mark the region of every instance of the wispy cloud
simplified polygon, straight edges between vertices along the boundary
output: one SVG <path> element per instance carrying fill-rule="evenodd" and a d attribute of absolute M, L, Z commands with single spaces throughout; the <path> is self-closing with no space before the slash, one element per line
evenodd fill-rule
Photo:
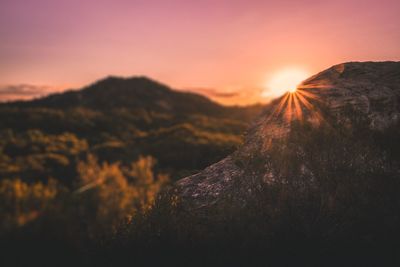
<path fill-rule="evenodd" d="M 229 98 L 238 96 L 240 94 L 239 92 L 231 91 L 226 92 L 222 91 L 212 88 L 204 88 L 199 87 L 195 88 L 189 88 L 186 90 L 198 93 L 201 93 L 209 97 L 225 98 Z"/>
<path fill-rule="evenodd" d="M 245 105 L 259 103 L 263 103 L 268 102 L 271 98 L 266 98 L 262 96 L 263 88 L 236 88 L 228 90 L 221 90 L 213 88 L 201 87 L 195 87 L 191 88 L 186 88 L 186 90 L 197 93 L 202 94 L 220 103 L 228 105 Z"/>
<path fill-rule="evenodd" d="M 0 86 L 0 102 L 18 100 L 26 100 L 43 96 L 60 90 L 62 88 L 43 85 L 18 84 L 20 85 L 8 85 Z"/>

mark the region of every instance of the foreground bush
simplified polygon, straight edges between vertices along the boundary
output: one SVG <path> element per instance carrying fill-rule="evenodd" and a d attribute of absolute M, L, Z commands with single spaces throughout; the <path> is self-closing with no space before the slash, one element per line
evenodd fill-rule
<path fill-rule="evenodd" d="M 168 176 L 153 173 L 155 161 L 152 157 L 141 157 L 129 167 L 122 167 L 117 163 L 111 164 L 105 163 L 99 164 L 95 156 L 89 156 L 87 159 L 78 163 L 76 185 L 72 188 L 68 188 L 58 183 L 54 180 L 49 180 L 47 184 L 39 182 L 29 184 L 18 179 L 5 179 L 0 182 L 0 210 L 1 214 L 0 235 L 0 247 L 6 252 L 4 257 L 0 259 L 0 263 L 4 261 L 5 266 L 13 266 L 24 265 L 30 262 L 39 262 L 45 265 L 60 260 L 56 257 L 69 258 L 64 262 L 56 264 L 69 265 L 71 261 L 81 261 L 88 257 L 93 250 L 114 237 L 117 230 L 127 224 L 152 207 L 156 195 L 161 188 L 169 182 Z M 18 257 L 21 253 L 28 257 Z"/>

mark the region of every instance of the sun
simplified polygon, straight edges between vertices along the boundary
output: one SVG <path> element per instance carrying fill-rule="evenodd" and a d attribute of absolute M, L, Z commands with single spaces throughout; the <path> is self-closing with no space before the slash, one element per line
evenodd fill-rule
<path fill-rule="evenodd" d="M 271 77 L 267 82 L 265 86 L 265 89 L 262 94 L 265 97 L 277 97 L 282 95 L 288 92 L 293 93 L 296 91 L 298 85 L 304 80 L 309 77 L 309 73 L 301 68 L 287 68 L 276 72 Z"/>

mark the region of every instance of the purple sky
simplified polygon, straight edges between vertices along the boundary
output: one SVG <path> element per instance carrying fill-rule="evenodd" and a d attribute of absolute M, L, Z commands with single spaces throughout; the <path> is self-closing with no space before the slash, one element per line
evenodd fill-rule
<path fill-rule="evenodd" d="M 276 72 L 287 67 L 296 67 L 306 70 L 311 74 L 335 64 L 347 61 L 386 60 L 400 60 L 400 0 L 353 0 L 319 1 L 309 0 L 287 1 L 229 0 L 182 1 L 88 0 L 0 0 L 0 85 L 25 84 L 42 85 L 58 87 L 78 87 L 108 75 L 119 75 L 123 76 L 146 75 L 177 88 L 219 92 L 221 96 L 237 96 L 226 102 L 244 103 L 257 101 L 262 90 L 268 90 L 267 82 Z"/>

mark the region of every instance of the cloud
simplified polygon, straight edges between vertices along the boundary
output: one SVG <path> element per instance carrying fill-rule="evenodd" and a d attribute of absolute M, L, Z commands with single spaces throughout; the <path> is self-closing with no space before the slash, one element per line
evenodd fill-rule
<path fill-rule="evenodd" d="M 212 88 L 202 87 L 195 87 L 191 88 L 188 88 L 185 90 L 205 95 L 213 100 L 226 105 L 246 105 L 258 103 L 265 103 L 269 102 L 272 98 L 262 96 L 263 88 L 255 87 L 245 87 L 247 88 L 237 87 L 231 88 L 230 90 L 224 89 L 226 90 L 220 90 Z"/>
<path fill-rule="evenodd" d="M 230 98 L 239 96 L 239 92 L 224 92 L 216 89 L 210 88 L 190 88 L 186 90 L 188 90 L 194 92 L 203 94 L 209 97 L 224 98 Z"/>
<path fill-rule="evenodd" d="M 29 96 L 36 95 L 42 93 L 44 88 L 42 87 L 35 86 L 31 85 L 12 85 L 8 86 L 0 88 L 0 95 L 18 95 Z"/>
<path fill-rule="evenodd" d="M 25 100 L 40 97 L 59 90 L 59 88 L 57 88 L 49 86 L 41 85 L 20 84 L 18 85 L 8 85 L 0 87 L 0 101 L 2 102 L 6 101 L 19 100 Z"/>

